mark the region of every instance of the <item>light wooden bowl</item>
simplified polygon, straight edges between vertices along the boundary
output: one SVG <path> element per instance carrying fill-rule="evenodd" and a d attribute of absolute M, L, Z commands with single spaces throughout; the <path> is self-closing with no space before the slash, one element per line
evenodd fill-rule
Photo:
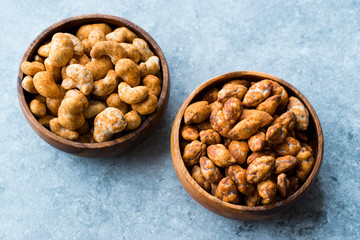
<path fill-rule="evenodd" d="M 30 94 L 23 90 L 21 83 L 24 76 L 20 68 L 19 70 L 17 86 L 18 96 L 21 108 L 27 121 L 33 129 L 41 138 L 54 147 L 71 154 L 79 156 L 96 158 L 97 157 L 111 157 L 116 156 L 137 145 L 149 135 L 155 128 L 160 117 L 166 108 L 169 99 L 170 91 L 170 78 L 167 63 L 164 55 L 157 43 L 150 35 L 137 25 L 125 19 L 115 16 L 100 14 L 88 14 L 68 18 L 54 24 L 43 31 L 30 45 L 24 55 L 22 62 L 28 60 L 29 62 L 36 53 L 38 48 L 47 41 L 51 39 L 52 35 L 58 32 L 67 32 L 75 34 L 77 29 L 84 24 L 101 23 L 108 23 L 113 29 L 119 27 L 126 27 L 128 28 L 146 41 L 155 54 L 159 57 L 161 65 L 162 81 L 163 79 L 162 90 L 159 99 L 157 109 L 143 121 L 139 128 L 117 139 L 101 143 L 81 143 L 72 141 L 59 137 L 41 125 L 29 110 L 29 102 L 32 100 Z"/>
<path fill-rule="evenodd" d="M 185 100 L 177 114 L 173 125 L 171 137 L 171 154 L 174 167 L 177 175 L 184 188 L 197 202 L 209 210 L 215 213 L 225 217 L 242 220 L 257 220 L 270 217 L 278 214 L 290 208 L 304 196 L 304 194 L 313 182 L 315 177 L 319 170 L 322 161 L 323 151 L 323 136 L 320 123 L 315 111 L 306 98 L 294 87 L 282 79 L 264 73 L 249 71 L 239 71 L 224 74 L 211 79 L 201 85 L 191 93 L 189 97 Z M 219 87 L 226 82 L 235 79 L 242 79 L 254 81 L 258 81 L 264 79 L 270 79 L 279 83 L 284 86 L 290 96 L 294 96 L 300 99 L 305 105 L 309 111 L 310 115 L 309 134 L 311 134 L 309 144 L 313 148 L 315 161 L 315 164 L 311 173 L 305 183 L 300 187 L 298 191 L 286 199 L 269 206 L 263 206 L 249 207 L 227 203 L 222 201 L 208 193 L 204 190 L 194 181 L 183 162 L 182 156 L 179 145 L 179 132 L 185 110 L 190 103 L 197 101 L 203 92 L 208 89 L 214 87 Z"/>

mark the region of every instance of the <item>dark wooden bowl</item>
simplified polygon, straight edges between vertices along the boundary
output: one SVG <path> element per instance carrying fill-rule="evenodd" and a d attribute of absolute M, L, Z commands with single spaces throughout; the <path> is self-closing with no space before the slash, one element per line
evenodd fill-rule
<path fill-rule="evenodd" d="M 19 70 L 17 86 L 19 102 L 22 110 L 26 119 L 35 132 L 45 141 L 54 147 L 71 154 L 79 156 L 96 158 L 97 157 L 112 157 L 120 154 L 132 147 L 137 145 L 149 135 L 155 128 L 168 103 L 170 92 L 170 78 L 167 63 L 164 55 L 157 43 L 150 35 L 137 25 L 125 19 L 114 16 L 102 14 L 86 14 L 65 19 L 45 29 L 30 45 L 24 55 L 22 62 L 28 60 L 29 62 L 36 53 L 38 48 L 47 41 L 51 39 L 52 35 L 58 32 L 67 32 L 75 34 L 77 29 L 84 24 L 101 23 L 108 23 L 113 29 L 117 27 L 126 27 L 145 40 L 153 51 L 160 59 L 163 84 L 156 111 L 149 115 L 139 128 L 117 139 L 101 143 L 81 143 L 72 141 L 59 137 L 41 125 L 29 110 L 29 103 L 32 97 L 21 87 L 21 83 L 24 76 L 20 68 Z"/>
<path fill-rule="evenodd" d="M 225 217 L 242 220 L 257 220 L 270 217 L 278 214 L 290 208 L 303 197 L 306 191 L 312 183 L 319 170 L 322 161 L 323 151 L 323 136 L 321 126 L 319 120 L 315 111 L 307 99 L 294 87 L 282 79 L 264 73 L 249 71 L 239 71 L 224 74 L 211 79 L 201 85 L 191 93 L 189 97 L 185 100 L 177 114 L 173 125 L 171 137 L 171 154 L 174 167 L 177 175 L 184 188 L 197 202 L 209 210 L 215 213 Z M 286 88 L 289 96 L 294 96 L 300 99 L 305 105 L 309 111 L 310 115 L 309 134 L 311 134 L 309 144 L 313 149 L 314 152 L 315 164 L 311 173 L 305 183 L 300 187 L 298 191 L 286 199 L 269 206 L 263 206 L 249 207 L 227 203 L 222 201 L 208 193 L 204 190 L 194 181 L 183 162 L 182 156 L 179 145 L 179 130 L 182 123 L 183 117 L 185 110 L 190 103 L 199 100 L 199 96 L 206 90 L 212 87 L 219 87 L 226 82 L 233 79 L 244 79 L 254 81 L 258 81 L 264 79 L 270 79 L 279 83 Z"/>

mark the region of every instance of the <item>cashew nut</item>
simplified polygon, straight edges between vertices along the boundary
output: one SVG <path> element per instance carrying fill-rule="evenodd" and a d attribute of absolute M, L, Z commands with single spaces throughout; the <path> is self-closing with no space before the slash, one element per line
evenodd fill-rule
<path fill-rule="evenodd" d="M 131 105 L 132 109 L 138 112 L 139 114 L 144 115 L 148 115 L 155 111 L 157 107 L 158 100 L 156 96 L 154 94 L 150 93 L 149 93 L 147 97 L 141 102 L 134 104 Z"/>
<path fill-rule="evenodd" d="M 113 65 L 109 57 L 108 56 L 104 56 L 96 59 L 92 59 L 91 62 L 88 63 L 84 66 L 92 73 L 93 77 L 93 80 L 96 81 L 100 79 L 105 77 L 109 70 L 113 69 Z"/>
<path fill-rule="evenodd" d="M 125 114 L 125 116 L 124 116 L 127 123 L 125 130 L 129 131 L 134 130 L 140 126 L 141 122 L 141 118 L 139 114 L 134 110 L 131 111 Z"/>
<path fill-rule="evenodd" d="M 78 88 L 84 95 L 89 95 L 91 92 L 94 86 L 93 78 L 91 72 L 85 67 L 79 64 L 71 64 L 73 65 L 69 65 L 66 69 L 66 74 L 68 78 L 63 80 L 62 85 L 62 87 L 66 89 L 70 89 L 74 87 Z M 68 79 L 70 78 L 71 80 Z"/>
<path fill-rule="evenodd" d="M 61 67 L 66 65 L 72 57 L 73 56 L 74 46 L 72 42 L 68 36 L 62 33 L 56 33 L 52 38 L 52 42 L 49 54 L 49 59 L 52 64 L 56 67 Z"/>
<path fill-rule="evenodd" d="M 61 67 L 56 67 L 53 65 L 51 63 L 49 59 L 50 58 L 46 58 L 44 61 L 44 63 L 46 71 L 50 72 L 53 76 L 56 83 L 57 82 L 61 80 Z"/>
<path fill-rule="evenodd" d="M 65 128 L 60 125 L 59 120 L 58 118 L 54 118 L 49 121 L 50 130 L 54 133 L 60 136 L 61 137 L 71 140 L 76 140 L 79 136 L 79 135 L 76 131 L 72 131 Z"/>
<path fill-rule="evenodd" d="M 118 133 L 122 131 L 126 128 L 127 123 L 124 116 L 120 110 L 116 108 L 110 107 L 109 107 L 97 115 L 94 121 L 94 138 L 96 142 L 103 142 L 109 140 L 114 135 L 112 134 Z"/>
<path fill-rule="evenodd" d="M 74 46 L 74 54 L 80 56 L 84 54 L 84 46 L 82 42 L 77 37 L 73 35 L 68 33 L 64 33 L 65 35 L 69 37 L 72 42 Z"/>
<path fill-rule="evenodd" d="M 113 92 L 117 85 L 118 81 L 117 82 L 117 77 L 114 70 L 109 70 L 105 78 L 94 82 L 94 87 L 91 93 L 97 96 L 104 96 L 108 95 L 112 92 Z"/>
<path fill-rule="evenodd" d="M 29 76 L 33 76 L 37 73 L 41 71 L 45 71 L 44 63 L 43 65 L 42 63 L 35 61 L 31 62 L 25 61 L 21 63 L 21 69 L 23 73 Z"/>
<path fill-rule="evenodd" d="M 39 47 L 38 52 L 39 55 L 46 58 L 49 57 L 49 53 L 51 48 L 52 43 L 50 42 L 47 43 Z"/>
<path fill-rule="evenodd" d="M 149 92 L 149 88 L 145 86 L 139 86 L 132 88 L 131 86 L 124 82 L 121 82 L 118 86 L 118 92 L 120 99 L 124 102 L 131 105 L 132 104 L 140 103 L 142 101 L 148 96 Z"/>
<path fill-rule="evenodd" d="M 110 41 L 102 41 L 96 43 L 91 50 L 90 55 L 93 58 L 98 58 L 102 56 L 109 56 L 111 60 L 114 65 L 122 58 L 126 57 L 126 53 L 124 49 L 121 45 L 121 44 L 116 42 Z"/>
<path fill-rule="evenodd" d="M 139 66 L 141 74 L 141 77 L 144 77 L 148 75 L 156 75 L 160 70 L 160 61 L 158 57 L 157 56 L 153 56 L 149 58 L 145 63 L 141 63 Z"/>
<path fill-rule="evenodd" d="M 78 55 L 74 56 L 78 63 L 84 66 L 88 63 L 90 62 L 90 58 L 85 54 L 84 54 L 80 56 Z"/>
<path fill-rule="evenodd" d="M 85 118 L 85 119 L 89 119 L 94 117 L 104 110 L 107 107 L 106 104 L 100 101 L 92 100 L 90 100 L 88 106 L 88 107 L 83 110 L 83 114 Z"/>
<path fill-rule="evenodd" d="M 153 93 L 155 96 L 159 97 L 159 96 L 161 92 L 161 82 L 159 78 L 153 75 L 147 75 L 146 77 L 142 79 L 142 83 L 143 85 L 148 87 L 151 93 Z"/>
<path fill-rule="evenodd" d="M 53 98 L 57 98 L 60 97 L 61 93 L 60 89 L 57 86 L 51 73 L 47 71 L 42 71 L 37 73 L 36 73 L 33 79 L 33 82 L 35 87 L 39 94 L 45 97 Z"/>
<path fill-rule="evenodd" d="M 58 110 L 60 106 L 63 99 L 64 99 L 65 91 L 62 87 L 58 85 L 59 88 L 61 92 L 61 96 L 58 98 L 46 98 L 46 106 L 52 115 L 58 116 Z"/>
<path fill-rule="evenodd" d="M 44 58 L 38 55 L 35 55 L 34 57 L 34 61 L 41 62 L 39 63 L 44 63 Z"/>
<path fill-rule="evenodd" d="M 83 126 L 83 125 L 85 121 L 84 115 L 82 113 L 83 104 L 80 99 L 76 98 L 65 98 L 61 103 L 61 104 L 58 110 L 58 115 L 59 123 L 65 128 L 70 130 L 74 130 L 78 129 Z"/>
<path fill-rule="evenodd" d="M 92 24 L 84 25 L 80 27 L 75 36 L 81 40 L 88 39 L 90 33 L 95 29 L 100 29 L 105 35 L 111 32 L 112 31 L 109 25 L 108 25 L 104 23 L 101 23 L 97 24 Z"/>
<path fill-rule="evenodd" d="M 131 59 L 123 58 L 118 61 L 115 66 L 115 71 L 117 76 L 118 76 L 132 87 L 138 86 L 140 83 L 140 71 L 138 66 Z"/>
<path fill-rule="evenodd" d="M 154 56 L 154 54 L 150 49 L 148 45 L 145 40 L 144 40 L 140 38 L 135 38 L 133 41 L 133 43 L 137 48 L 140 54 L 141 60 L 141 61 L 145 62 L 146 61 L 152 56 Z"/>
<path fill-rule="evenodd" d="M 110 107 L 114 107 L 119 109 L 123 114 L 126 114 L 128 112 L 129 106 L 128 104 L 124 102 L 120 99 L 119 94 L 115 93 L 112 93 L 106 100 L 106 104 Z"/>
<path fill-rule="evenodd" d="M 138 63 L 140 60 L 140 55 L 138 50 L 135 45 L 127 43 L 120 43 L 120 44 L 124 49 L 126 53 L 127 58 L 129 58 L 135 62 L 136 63 Z"/>
<path fill-rule="evenodd" d="M 83 109 L 86 109 L 87 108 L 89 104 L 88 100 L 85 95 L 78 90 L 76 89 L 70 89 L 72 90 L 68 90 L 65 94 L 64 98 L 76 98 L 80 99 L 80 100 L 83 104 Z"/>
<path fill-rule="evenodd" d="M 27 76 L 23 78 L 22 85 L 23 89 L 24 89 L 28 92 L 34 94 L 38 94 L 38 93 L 35 87 L 33 82 L 33 78 L 31 76 Z"/>
<path fill-rule="evenodd" d="M 97 28 L 97 29 L 92 30 L 89 35 L 88 38 L 90 45 L 91 48 L 93 48 L 96 43 L 101 41 L 105 41 L 106 39 L 105 40 L 105 35 L 103 31 L 102 30 Z"/>
<path fill-rule="evenodd" d="M 45 104 L 41 103 L 39 100 L 35 99 L 33 99 L 30 103 L 29 108 L 30 106 L 30 111 L 37 117 L 42 117 L 46 115 L 46 108 Z"/>
<path fill-rule="evenodd" d="M 56 117 L 51 115 L 50 115 L 46 115 L 38 119 L 39 123 L 44 126 L 49 127 L 49 123 L 51 119 L 52 121 L 52 119 Z"/>

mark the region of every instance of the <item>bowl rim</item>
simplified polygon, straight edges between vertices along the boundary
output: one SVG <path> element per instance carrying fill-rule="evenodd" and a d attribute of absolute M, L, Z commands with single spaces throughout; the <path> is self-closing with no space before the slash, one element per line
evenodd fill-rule
<path fill-rule="evenodd" d="M 98 149 L 111 147 L 135 138 L 142 132 L 148 128 L 151 122 L 155 120 L 157 115 L 162 113 L 162 106 L 167 104 L 167 100 L 170 94 L 170 76 L 168 67 L 165 56 L 160 47 L 152 37 L 152 36 L 139 26 L 132 22 L 126 19 L 112 15 L 95 13 L 93 14 L 85 14 L 68 17 L 51 25 L 41 32 L 31 43 L 27 49 L 22 59 L 19 67 L 17 84 L 18 100 L 24 115 L 30 125 L 41 138 L 41 134 L 45 134 L 54 141 L 79 149 Z M 116 24 L 106 23 L 110 25 L 118 25 L 118 27 L 126 27 L 135 32 L 140 37 L 144 39 L 152 49 L 156 52 L 161 64 L 162 82 L 162 88 L 158 100 L 158 104 L 156 109 L 154 112 L 147 116 L 140 126 L 140 127 L 116 139 L 99 143 L 85 143 L 72 141 L 61 137 L 52 132 L 38 122 L 38 121 L 31 112 L 25 98 L 25 90 L 22 88 L 21 83 L 24 76 L 20 66 L 22 62 L 30 59 L 36 51 L 31 54 L 32 50 L 41 42 L 46 41 L 46 36 L 52 31 L 57 28 L 67 24 L 78 21 L 79 20 L 90 21 L 84 24 L 102 23 L 102 21 L 113 21 L 118 23 Z"/>
<path fill-rule="evenodd" d="M 193 196 L 184 185 L 180 179 L 179 173 L 186 178 L 184 181 L 187 181 L 203 199 L 207 199 L 217 205 L 226 208 L 228 211 L 247 212 L 260 215 L 263 212 L 276 209 L 284 206 L 303 195 L 312 181 L 314 180 L 321 166 L 323 155 L 323 135 L 321 125 L 317 115 L 314 109 L 310 103 L 302 93 L 289 83 L 282 79 L 265 73 L 254 71 L 233 71 L 216 76 L 204 82 L 193 91 L 186 99 L 181 106 L 175 118 L 173 125 L 171 136 L 171 154 L 174 167 L 180 181 L 188 193 L 200 204 L 207 208 L 211 208 L 206 204 Z M 183 116 L 186 108 L 197 96 L 197 94 L 201 92 L 209 86 L 228 78 L 229 80 L 239 78 L 244 75 L 255 76 L 260 78 L 273 80 L 279 83 L 283 86 L 290 89 L 298 95 L 300 99 L 307 108 L 314 123 L 318 140 L 318 150 L 317 152 L 314 166 L 310 174 L 307 179 L 299 189 L 291 196 L 283 200 L 267 206 L 258 206 L 252 207 L 241 205 L 237 205 L 225 202 L 219 199 L 207 192 L 199 186 L 191 176 L 184 163 L 179 146 L 179 132 Z"/>

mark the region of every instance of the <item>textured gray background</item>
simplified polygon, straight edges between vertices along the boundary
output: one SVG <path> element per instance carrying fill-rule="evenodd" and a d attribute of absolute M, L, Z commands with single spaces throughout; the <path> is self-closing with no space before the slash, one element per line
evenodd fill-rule
<path fill-rule="evenodd" d="M 266 1 L 158 1 L 36 1 L 8 1 L 0 0 L 0 17 L 1 34 L 0 43 L 1 60 L 0 143 L 0 239 L 236 239 L 274 238 L 283 239 L 359 239 L 360 215 L 360 136 L 359 76 L 360 72 L 360 1 Z M 325 141 L 325 148 L 322 168 L 314 185 L 301 203 L 288 212 L 268 220 L 253 222 L 245 222 L 226 219 L 211 213 L 196 203 L 185 191 L 178 180 L 172 166 L 169 146 L 170 132 L 175 115 L 187 95 L 203 82 L 217 75 L 234 70 L 252 70 L 265 72 L 283 78 L 302 91 L 315 108 L 322 124 Z M 87 159 L 75 157 L 56 150 L 41 140 L 29 126 L 21 113 L 16 94 L 17 71 L 22 57 L 29 44 L 43 29 L 64 18 L 85 13 L 106 13 L 126 18 L 139 25 L 152 35 L 161 47 L 167 59 L 171 75 L 171 96 L 167 110 L 154 134 L 140 145 L 117 159 Z"/>

